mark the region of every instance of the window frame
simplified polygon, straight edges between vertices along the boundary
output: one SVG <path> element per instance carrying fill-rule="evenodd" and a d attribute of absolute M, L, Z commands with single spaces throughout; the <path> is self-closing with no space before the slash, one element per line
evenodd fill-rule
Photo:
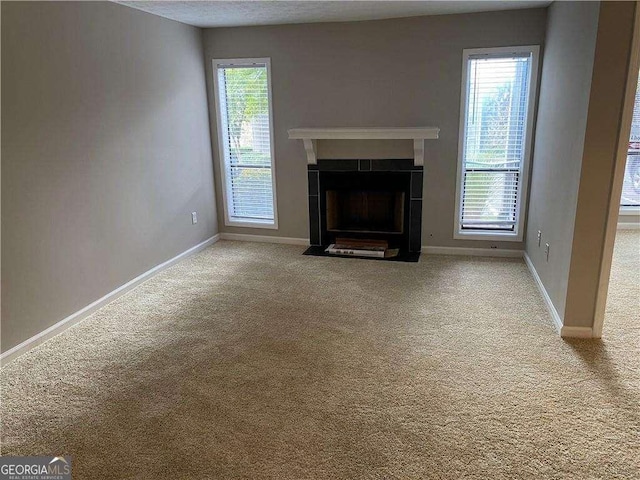
<path fill-rule="evenodd" d="M 619 206 L 619 216 L 628 217 L 636 217 L 640 215 L 640 205 L 634 205 L 622 204 L 622 194 L 621 196 Z M 624 176 L 626 178 L 628 165 L 627 164 L 629 156 L 628 153 L 625 160 L 623 182 L 624 187 Z"/>
<path fill-rule="evenodd" d="M 636 90 L 634 98 L 634 106 L 632 110 L 632 117 L 631 132 L 627 149 L 627 153 L 624 164 L 623 185 L 622 191 L 624 191 L 624 182 L 627 174 L 627 170 L 629 167 L 628 163 L 630 155 L 630 150 L 631 143 L 637 143 L 636 141 L 632 142 L 634 116 L 637 112 L 638 102 L 640 94 L 640 73 L 636 85 Z M 636 205 L 622 204 L 622 194 L 621 196 L 619 206 L 619 216 L 630 217 L 635 217 L 640 215 L 640 205 Z M 640 152 L 634 148 L 636 157 L 640 156 Z"/>
<path fill-rule="evenodd" d="M 629 155 L 627 150 L 627 155 L 625 160 L 623 180 L 623 187 L 621 191 L 621 196 L 619 204 L 619 216 L 625 216 L 634 217 L 640 215 L 640 205 L 636 205 L 622 204 L 622 194 L 624 190 L 624 182 L 627 174 Z"/>
<path fill-rule="evenodd" d="M 456 185 L 454 228 L 453 239 L 501 241 L 523 241 L 524 231 L 524 221 L 527 204 L 528 185 L 531 161 L 535 112 L 539 71 L 539 45 L 527 45 L 521 46 L 463 49 L 462 64 L 460 114 Z M 466 117 L 468 109 L 467 91 L 468 87 L 468 65 L 470 56 L 484 55 L 491 57 L 507 57 L 511 54 L 516 55 L 527 53 L 531 55 L 531 63 L 527 109 L 526 127 L 524 134 L 524 154 L 520 169 L 519 186 L 516 199 L 517 203 L 514 232 L 503 232 L 492 230 L 462 230 L 461 225 L 461 216 L 462 198 L 464 191 L 463 184 L 464 168 L 463 164 L 464 158 Z"/>
<path fill-rule="evenodd" d="M 222 192 L 225 226 L 267 229 L 278 230 L 278 219 L 276 185 L 275 152 L 271 72 L 271 61 L 270 57 L 258 58 L 212 59 L 213 72 L 214 100 L 216 112 L 216 121 L 217 127 L 219 164 L 222 182 Z M 244 220 L 233 220 L 229 213 L 229 200 L 227 196 L 228 185 L 226 160 L 224 150 L 225 139 L 223 129 L 220 96 L 220 87 L 218 77 L 218 70 L 221 66 L 245 66 L 255 65 L 265 67 L 267 72 L 267 81 L 269 116 L 269 124 L 272 190 L 273 212 L 274 217 L 273 222 L 269 221 L 242 219 Z"/>

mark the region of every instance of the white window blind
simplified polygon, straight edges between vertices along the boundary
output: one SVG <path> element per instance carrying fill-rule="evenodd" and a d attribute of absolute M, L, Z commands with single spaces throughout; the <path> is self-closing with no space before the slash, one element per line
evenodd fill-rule
<path fill-rule="evenodd" d="M 463 232 L 484 231 L 509 233 L 516 231 L 519 216 L 525 157 L 525 138 L 527 134 L 530 97 L 530 80 L 532 76 L 532 52 L 520 53 L 472 54 L 467 57 L 466 72 L 466 99 L 463 128 L 460 185 L 461 196 L 459 206 L 459 230 Z"/>
<path fill-rule="evenodd" d="M 636 210 L 640 205 L 640 76 L 639 76 L 636 90 L 632 120 L 631 131 L 628 149 L 621 199 L 621 206 Z"/>
<path fill-rule="evenodd" d="M 219 120 L 219 132 L 224 168 L 226 220 L 229 224 L 254 224 L 275 225 L 273 167 L 270 104 L 269 63 L 233 61 L 228 63 L 215 62 L 215 67 Z"/>

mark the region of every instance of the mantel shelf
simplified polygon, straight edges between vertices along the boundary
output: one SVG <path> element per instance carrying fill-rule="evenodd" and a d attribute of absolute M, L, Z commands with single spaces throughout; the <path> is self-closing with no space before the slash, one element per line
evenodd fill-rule
<path fill-rule="evenodd" d="M 419 166 L 424 165 L 424 140 L 439 138 L 439 127 L 380 127 L 364 128 L 336 127 L 334 128 L 295 128 L 288 131 L 289 139 L 302 139 L 307 155 L 308 164 L 317 164 L 316 147 L 316 140 L 339 140 L 414 140 L 414 165 Z"/>

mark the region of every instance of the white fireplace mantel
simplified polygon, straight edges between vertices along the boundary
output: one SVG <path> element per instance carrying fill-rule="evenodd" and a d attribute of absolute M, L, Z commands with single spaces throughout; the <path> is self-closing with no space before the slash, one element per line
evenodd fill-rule
<path fill-rule="evenodd" d="M 359 128 L 342 127 L 338 128 L 295 128 L 288 131 L 289 139 L 302 139 L 306 151 L 308 164 L 317 164 L 316 140 L 413 140 L 414 148 L 414 165 L 421 167 L 424 163 L 424 140 L 439 138 L 439 127 L 391 127 Z"/>

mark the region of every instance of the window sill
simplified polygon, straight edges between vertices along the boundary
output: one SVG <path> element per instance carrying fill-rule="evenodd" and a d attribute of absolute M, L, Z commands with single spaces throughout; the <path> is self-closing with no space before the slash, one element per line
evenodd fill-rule
<path fill-rule="evenodd" d="M 619 215 L 622 216 L 640 216 L 640 206 L 621 206 L 619 211 Z"/>
<path fill-rule="evenodd" d="M 233 220 L 225 219 L 225 226 L 236 227 L 252 228 L 263 229 L 268 229 L 277 230 L 278 226 L 277 221 L 272 222 L 266 221 L 257 221 L 237 220 Z"/>
<path fill-rule="evenodd" d="M 522 242 L 523 240 L 522 234 L 511 232 L 507 232 L 501 233 L 493 231 L 476 231 L 472 232 L 462 231 L 455 231 L 453 237 L 454 239 L 465 240 L 497 241 L 510 242 Z"/>

